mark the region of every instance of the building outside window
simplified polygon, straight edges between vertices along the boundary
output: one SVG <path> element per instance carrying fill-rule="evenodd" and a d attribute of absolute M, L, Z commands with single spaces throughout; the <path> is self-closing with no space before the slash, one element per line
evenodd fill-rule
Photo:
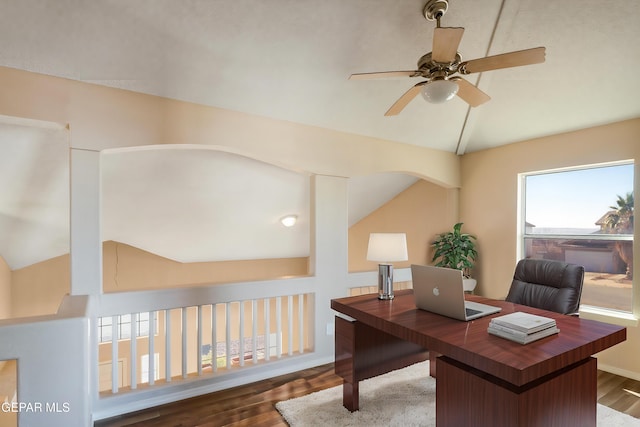
<path fill-rule="evenodd" d="M 585 266 L 585 276 L 581 305 L 627 312 L 632 312 L 633 250 L 633 216 L 634 210 L 633 161 L 612 164 L 521 174 L 522 197 L 521 250 L 523 257 L 556 260 Z"/>

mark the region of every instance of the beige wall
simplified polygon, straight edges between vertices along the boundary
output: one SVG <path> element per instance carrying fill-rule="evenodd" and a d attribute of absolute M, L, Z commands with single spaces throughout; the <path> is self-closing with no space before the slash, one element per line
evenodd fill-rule
<path fill-rule="evenodd" d="M 71 131 L 71 147 L 98 151 L 108 149 L 163 144 L 197 144 L 213 146 L 221 150 L 238 153 L 293 170 L 332 176 L 348 177 L 381 172 L 409 172 L 449 187 L 459 187 L 459 158 L 452 153 L 341 132 L 188 103 L 3 67 L 0 67 L 0 77 L 4 90 L 0 92 L 0 114 L 5 115 L 68 124 Z"/>
<path fill-rule="evenodd" d="M 478 264 L 474 275 L 478 278 L 478 293 L 494 298 L 504 298 L 508 291 L 516 262 L 517 233 L 518 173 L 631 159 L 640 160 L 640 118 L 604 126 L 522 142 L 484 151 L 466 154 L 461 158 L 462 186 L 460 193 L 460 220 L 464 222 L 466 231 L 477 235 L 479 255 Z M 632 327 L 628 329 L 628 341 L 601 354 L 600 362 L 640 375 L 640 365 L 636 356 L 640 353 L 640 328 Z M 635 173 L 635 188 L 640 189 L 640 165 L 636 162 Z M 637 266 L 640 259 L 639 242 L 636 238 L 634 249 L 634 259 Z"/>
<path fill-rule="evenodd" d="M 6 262 L 2 256 L 0 256 L 0 319 L 8 318 L 11 317 L 11 272 L 9 267 Z"/>
<path fill-rule="evenodd" d="M 308 274 L 308 257 L 275 259 L 244 260 L 238 261 L 181 263 L 161 257 L 125 244 L 110 241 L 103 244 L 103 292 L 113 292 L 134 290 L 155 289 L 189 285 L 229 283 L 234 282 L 275 279 L 284 277 L 303 276 Z"/>
<path fill-rule="evenodd" d="M 179 263 L 135 248 L 127 245 L 111 241 L 103 244 L 103 262 L 104 292 L 111 292 L 166 288 L 180 286 L 275 279 L 285 277 L 308 275 L 308 257 L 219 262 Z M 0 318 L 36 316 L 55 313 L 64 296 L 70 292 L 70 278 L 69 255 L 58 257 L 11 272 L 0 257 L 0 298 L 3 292 L 8 297 L 0 299 L 0 310 L 6 310 L 4 317 L 0 311 Z"/>
<path fill-rule="evenodd" d="M 419 180 L 407 189 L 354 225 L 349 230 L 349 272 L 366 271 L 377 271 L 377 263 L 366 260 L 369 234 L 373 232 L 406 232 L 409 261 L 393 263 L 395 268 L 409 267 L 412 263 L 421 264 L 430 263 L 432 254 L 429 246 L 436 234 L 449 230 L 457 220 L 458 210 L 458 190 L 445 188 L 423 180 Z"/>
<path fill-rule="evenodd" d="M 56 313 L 64 295 L 70 294 L 70 262 L 68 254 L 13 271 L 11 277 L 11 317 L 23 317 Z"/>
<path fill-rule="evenodd" d="M 166 288 L 170 287 L 205 284 L 212 284 L 274 279 L 285 277 L 308 275 L 308 257 L 219 262 L 179 263 L 135 248 L 128 245 L 110 241 L 103 244 L 103 262 L 104 292 L 111 292 Z M 70 293 L 70 274 L 69 255 L 64 255 L 11 272 L 4 261 L 0 256 L 0 318 L 36 316 L 55 313 L 64 296 Z"/>

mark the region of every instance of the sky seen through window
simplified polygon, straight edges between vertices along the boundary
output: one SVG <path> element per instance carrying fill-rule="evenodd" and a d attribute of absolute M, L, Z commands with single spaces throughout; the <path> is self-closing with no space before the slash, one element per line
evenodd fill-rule
<path fill-rule="evenodd" d="M 600 228 L 595 223 L 615 205 L 619 195 L 624 197 L 628 193 L 633 191 L 633 164 L 626 164 L 532 175 L 526 177 L 525 221 L 537 228 L 580 228 L 596 230 Z"/>

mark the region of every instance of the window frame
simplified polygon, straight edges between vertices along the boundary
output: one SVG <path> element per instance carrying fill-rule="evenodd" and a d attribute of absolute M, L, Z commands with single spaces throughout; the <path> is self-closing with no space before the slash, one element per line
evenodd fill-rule
<path fill-rule="evenodd" d="M 636 260 L 636 251 L 638 244 L 635 240 L 635 233 L 637 222 L 634 215 L 634 234 L 612 234 L 590 235 L 527 233 L 526 218 L 526 178 L 532 176 L 584 170 L 623 165 L 633 165 L 634 173 L 633 195 L 635 200 L 639 181 L 638 172 L 638 166 L 633 158 L 619 161 L 574 166 L 518 173 L 518 202 L 517 211 L 518 215 L 517 226 L 517 259 L 525 258 L 526 251 L 526 240 L 531 238 L 542 239 L 602 240 L 634 241 L 634 261 Z M 631 311 L 625 311 L 581 304 L 579 311 L 581 317 L 626 326 L 638 326 L 640 317 L 640 286 L 635 278 L 632 281 L 632 292 Z M 637 263 L 634 263 L 634 270 Z"/>
<path fill-rule="evenodd" d="M 115 315 L 118 319 L 117 334 L 116 341 L 122 341 L 131 340 L 131 314 L 125 314 L 121 315 Z M 142 312 L 138 313 L 135 313 L 137 327 L 136 332 L 136 339 L 141 338 L 148 337 L 149 333 L 149 326 L 150 312 Z M 112 338 L 106 339 L 104 332 L 107 328 L 110 332 L 112 328 L 112 323 L 113 316 L 106 316 L 102 317 L 98 317 L 97 323 L 98 329 L 97 335 L 99 344 L 107 344 L 112 342 Z M 157 312 L 153 312 L 153 316 L 155 324 L 155 335 L 158 335 L 158 317 Z M 129 324 L 129 336 L 123 337 L 122 331 L 124 326 Z M 143 332 L 141 326 L 146 323 L 147 324 L 145 332 Z M 121 319 L 126 316 L 129 316 L 129 321 L 124 321 Z M 108 319 L 110 322 L 106 324 L 103 323 L 104 319 Z M 144 314 L 147 318 L 142 318 Z"/>

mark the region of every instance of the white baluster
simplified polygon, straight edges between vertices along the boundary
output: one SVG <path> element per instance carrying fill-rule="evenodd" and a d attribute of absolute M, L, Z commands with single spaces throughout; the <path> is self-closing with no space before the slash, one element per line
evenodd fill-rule
<path fill-rule="evenodd" d="M 149 372 L 148 376 L 149 380 L 149 385 L 151 386 L 155 384 L 155 311 L 148 312 L 148 320 L 149 324 L 148 333 L 148 343 L 149 365 Z"/>
<path fill-rule="evenodd" d="M 244 330 L 245 302 L 240 300 L 239 305 L 239 363 L 241 367 L 244 366 L 244 353 L 245 349 L 244 342 Z"/>
<path fill-rule="evenodd" d="M 217 304 L 212 304 L 211 318 L 212 330 L 212 341 L 211 339 L 212 345 L 212 368 L 213 372 L 217 372 Z"/>
<path fill-rule="evenodd" d="M 196 307 L 197 311 L 197 353 L 196 351 L 197 359 L 197 370 L 198 376 L 202 376 L 202 306 L 200 305 Z"/>
<path fill-rule="evenodd" d="M 181 332 L 182 334 L 182 375 L 183 379 L 186 379 L 188 375 L 187 368 L 187 307 L 181 308 L 182 318 Z"/>
<path fill-rule="evenodd" d="M 258 331 L 257 312 L 257 300 L 253 299 L 252 302 L 252 359 L 254 364 L 256 364 L 258 360 L 257 347 L 257 335 Z"/>
<path fill-rule="evenodd" d="M 302 354 L 304 353 L 304 295 L 299 293 L 298 298 L 298 325 L 299 353 Z"/>
<path fill-rule="evenodd" d="M 164 310 L 165 316 L 165 382 L 171 382 L 171 334 L 171 310 L 166 309 L 168 310 Z"/>
<path fill-rule="evenodd" d="M 112 338 L 111 342 L 112 346 L 112 352 L 111 356 L 112 362 L 112 393 L 117 394 L 119 386 L 118 382 L 118 324 L 119 316 L 112 316 Z"/>
<path fill-rule="evenodd" d="M 270 298 L 263 298 L 264 303 L 265 325 L 264 333 L 265 345 L 266 352 L 265 353 L 265 361 L 270 361 L 270 303 Z"/>
<path fill-rule="evenodd" d="M 131 334 L 130 343 L 130 381 L 131 389 L 134 390 L 137 388 L 137 346 L 138 326 L 138 322 L 135 321 L 136 317 L 136 313 L 131 313 L 130 316 L 131 320 L 130 325 L 130 336 Z"/>
<path fill-rule="evenodd" d="M 293 355 L 293 296 L 289 294 L 288 299 L 288 311 L 287 315 L 288 327 L 288 339 L 287 337 L 288 345 L 288 353 L 290 356 Z"/>
<path fill-rule="evenodd" d="M 231 353 L 230 349 L 231 339 L 231 326 L 230 315 L 231 303 L 227 302 L 226 305 L 225 321 L 226 337 L 226 366 L 228 370 L 231 365 Z"/>
<path fill-rule="evenodd" d="M 276 297 L 276 357 L 281 359 L 282 353 L 282 306 L 281 297 Z"/>

